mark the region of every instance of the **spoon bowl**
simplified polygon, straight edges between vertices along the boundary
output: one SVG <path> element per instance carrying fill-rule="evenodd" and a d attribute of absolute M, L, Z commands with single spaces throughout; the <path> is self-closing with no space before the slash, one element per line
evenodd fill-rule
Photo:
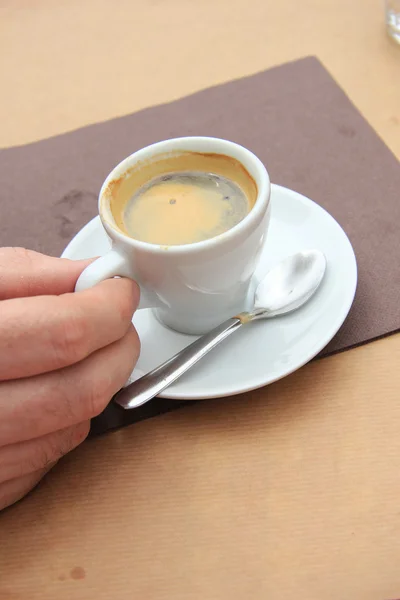
<path fill-rule="evenodd" d="M 320 285 L 325 274 L 326 268 L 326 260 L 322 251 L 315 250 L 305 250 L 285 259 L 267 273 L 258 286 L 256 290 L 254 308 L 255 318 L 270 318 L 291 312 L 299 308 L 312 297 Z"/>

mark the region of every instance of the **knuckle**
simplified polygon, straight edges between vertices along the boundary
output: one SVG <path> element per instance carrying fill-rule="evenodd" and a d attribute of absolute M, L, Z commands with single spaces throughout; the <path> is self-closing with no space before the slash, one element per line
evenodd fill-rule
<path fill-rule="evenodd" d="M 98 415 L 104 410 L 114 394 L 125 384 L 132 370 L 132 360 L 127 367 L 127 361 L 115 347 L 112 358 L 109 361 L 107 367 L 102 369 L 98 368 L 94 374 L 94 377 L 90 378 L 90 382 L 82 392 L 81 401 L 83 407 L 82 416 L 83 419 L 90 419 Z"/>
<path fill-rule="evenodd" d="M 121 349 L 122 359 L 127 368 L 135 365 L 138 359 L 140 353 L 141 347 L 141 342 L 135 327 L 131 325 L 124 339 L 124 343 Z"/>
<path fill-rule="evenodd" d="M 58 455 L 57 460 L 75 448 L 86 439 L 89 431 L 89 422 L 84 422 L 77 425 L 65 431 L 61 437 L 58 447 L 57 451 Z"/>
<path fill-rule="evenodd" d="M 139 357 L 141 349 L 141 344 L 139 336 L 134 326 L 132 324 L 128 333 L 129 345 L 129 349 L 130 351 L 128 355 L 130 360 L 129 367 L 132 369 L 135 365 Z"/>
<path fill-rule="evenodd" d="M 88 354 L 89 334 L 88 322 L 81 313 L 77 312 L 71 313 L 67 310 L 63 317 L 55 328 L 51 340 L 55 355 L 58 363 L 64 366 L 78 362 Z"/>
<path fill-rule="evenodd" d="M 87 420 L 76 425 L 49 435 L 38 441 L 34 465 L 37 470 L 42 469 L 48 469 L 60 459 L 67 454 L 85 440 L 89 432 L 90 424 Z"/>
<path fill-rule="evenodd" d="M 124 287 L 124 292 L 120 296 L 119 310 L 120 316 L 122 321 L 127 323 L 127 324 L 131 322 L 134 312 L 138 304 L 140 292 L 138 286 L 134 281 L 126 279 L 122 279 L 121 281 Z"/>
<path fill-rule="evenodd" d="M 29 467 L 32 472 L 38 470 L 48 468 L 62 456 L 60 448 L 55 440 L 50 436 L 38 440 L 32 457 L 29 461 Z"/>
<path fill-rule="evenodd" d="M 140 341 L 134 326 L 130 325 L 128 332 L 123 339 L 104 349 L 102 355 L 93 356 L 94 360 L 82 361 L 80 365 L 80 376 L 76 376 L 76 385 L 72 386 L 70 377 L 63 378 L 63 373 L 69 369 L 59 371 L 59 376 L 57 380 L 57 386 L 54 392 L 57 398 L 59 417 L 68 419 L 69 423 L 75 423 L 92 419 L 103 411 L 113 396 L 126 382 L 138 358 L 140 351 Z"/>
<path fill-rule="evenodd" d="M 89 433 L 90 429 L 90 422 L 89 420 L 81 423 L 74 428 L 73 437 L 73 441 L 74 447 L 75 447 L 81 444 L 87 437 Z"/>
<path fill-rule="evenodd" d="M 110 387 L 109 382 L 111 375 L 106 373 L 102 375 L 98 373 L 95 378 L 90 383 L 85 391 L 82 401 L 84 408 L 82 417 L 85 419 L 90 419 L 96 416 L 102 412 L 110 400 L 112 394 L 109 395 L 109 391 Z"/>
<path fill-rule="evenodd" d="M 107 392 L 105 381 L 108 373 L 88 372 L 86 361 L 82 361 L 79 373 L 75 371 L 74 367 L 62 369 L 54 373 L 51 383 L 47 386 L 46 393 L 46 401 L 44 405 L 45 416 L 50 418 L 51 422 L 56 423 L 58 427 L 65 427 L 88 420 L 103 410 L 104 406 L 107 401 Z"/>
<path fill-rule="evenodd" d="M 50 417 L 51 421 L 56 423 L 62 426 L 66 426 L 71 423 L 75 423 L 79 418 L 79 406 L 81 386 L 79 384 L 73 386 L 66 375 L 64 370 L 57 371 L 50 377 L 45 390 L 45 396 L 43 404 L 43 417 Z"/>

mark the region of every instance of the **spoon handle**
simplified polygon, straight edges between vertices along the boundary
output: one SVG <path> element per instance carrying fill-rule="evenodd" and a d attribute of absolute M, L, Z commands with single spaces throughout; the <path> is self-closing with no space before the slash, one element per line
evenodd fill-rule
<path fill-rule="evenodd" d="M 204 335 L 156 368 L 119 391 L 114 397 L 114 401 L 124 409 L 129 409 L 134 408 L 143 404 L 156 396 L 176 380 L 209 352 L 234 332 L 241 327 L 245 320 L 237 318 L 231 318 L 218 326 L 208 333 Z"/>

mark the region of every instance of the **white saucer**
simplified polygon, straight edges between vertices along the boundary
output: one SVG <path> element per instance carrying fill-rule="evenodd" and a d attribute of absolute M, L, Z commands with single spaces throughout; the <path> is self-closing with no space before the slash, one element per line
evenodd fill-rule
<path fill-rule="evenodd" d="M 257 275 L 261 275 L 286 256 L 303 249 L 316 248 L 324 252 L 328 265 L 325 279 L 315 296 L 303 307 L 294 313 L 268 321 L 261 321 L 245 327 L 212 352 L 160 396 L 165 398 L 188 399 L 200 399 L 233 395 L 264 386 L 285 376 L 307 363 L 330 341 L 345 320 L 353 301 L 357 280 L 357 270 L 355 257 L 351 244 L 341 227 L 326 211 L 309 199 L 293 191 L 277 185 L 272 185 L 272 215 L 266 246 L 262 255 Z M 196 337 L 175 332 L 161 325 L 150 310 L 139 310 L 133 320 L 142 342 L 142 351 L 137 367 L 132 375 L 132 380 L 149 371 L 193 341 Z M 111 246 L 97 216 L 81 230 L 65 249 L 63 256 L 72 259 L 86 258 L 104 254 Z"/>

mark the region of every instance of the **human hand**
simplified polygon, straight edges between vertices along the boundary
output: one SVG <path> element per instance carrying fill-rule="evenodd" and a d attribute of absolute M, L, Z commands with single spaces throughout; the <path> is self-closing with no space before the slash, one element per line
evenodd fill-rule
<path fill-rule="evenodd" d="M 12 504 L 26 494 L 60 458 L 84 440 L 88 433 L 91 419 L 104 409 L 112 397 L 126 382 L 136 362 L 140 351 L 140 341 L 130 321 L 139 301 L 139 289 L 136 283 L 127 279 L 109 279 L 86 291 L 72 294 L 76 281 L 88 262 L 53 258 L 18 248 L 1 248 L 0 253 L 0 509 Z"/>

